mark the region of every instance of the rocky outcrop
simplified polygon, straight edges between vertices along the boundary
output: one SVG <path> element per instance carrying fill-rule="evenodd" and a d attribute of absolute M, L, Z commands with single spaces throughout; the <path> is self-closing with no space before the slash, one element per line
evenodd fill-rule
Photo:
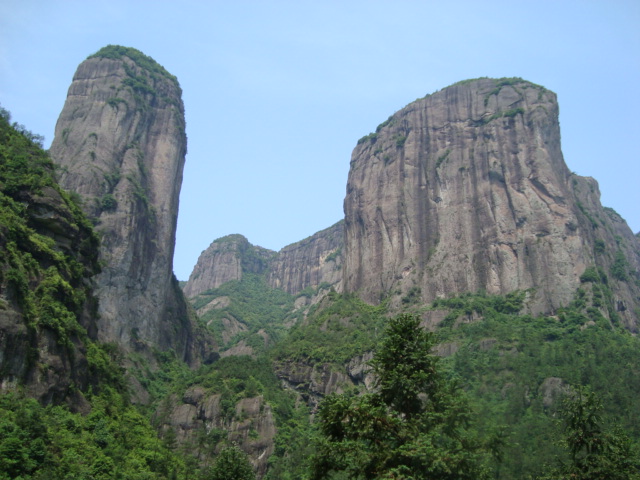
<path fill-rule="evenodd" d="M 631 231 L 621 219 L 611 222 L 600 205 L 596 182 L 573 175 L 565 165 L 561 150 L 556 95 L 544 88 L 519 79 L 480 79 L 458 83 L 415 102 L 393 115 L 372 133 L 359 141 L 352 155 L 345 202 L 344 291 L 358 293 L 372 303 L 395 292 L 397 299 L 411 291 L 425 302 L 457 293 L 482 290 L 494 294 L 530 289 L 529 307 L 532 312 L 550 312 L 570 302 L 586 267 L 602 261 L 608 269 L 613 259 L 595 258 L 600 242 L 622 250 L 629 272 L 637 273 L 640 260 Z M 633 302 L 633 281 L 621 287 L 623 302 Z M 638 323 L 628 307 L 621 311 L 629 325 Z"/>
<path fill-rule="evenodd" d="M 291 294 L 296 294 L 309 287 L 316 288 L 323 284 L 334 286 L 338 292 L 341 288 L 340 283 L 342 279 L 342 249 L 344 242 L 344 222 L 340 221 L 334 225 L 311 236 L 306 239 L 282 248 L 269 266 L 268 282 L 272 287 L 281 289 Z"/>
<path fill-rule="evenodd" d="M 297 392 L 306 403 L 314 408 L 327 395 L 334 393 L 342 393 L 356 385 L 362 385 L 368 389 L 373 387 L 375 379 L 368 364 L 373 357 L 373 353 L 369 352 L 353 358 L 343 366 L 338 366 L 326 363 L 319 364 L 309 363 L 305 361 L 288 360 L 275 362 L 274 367 L 276 374 L 284 383 L 287 387 Z"/>
<path fill-rule="evenodd" d="M 243 273 L 264 274 L 269 285 L 295 295 L 308 288 L 316 289 L 320 286 L 332 286 L 337 290 L 341 290 L 342 270 L 342 250 L 344 234 L 344 221 L 340 222 L 303 240 L 285 247 L 277 252 L 253 245 L 242 235 L 231 235 L 215 240 L 200 256 L 183 290 L 189 299 L 232 280 L 241 280 Z"/>
<path fill-rule="evenodd" d="M 166 436 L 170 431 L 181 445 L 192 445 L 192 452 L 196 454 L 204 465 L 228 442 L 236 443 L 247 453 L 258 477 L 262 478 L 268 467 L 268 460 L 275 447 L 274 443 L 276 432 L 275 419 L 271 407 L 262 396 L 240 399 L 235 404 L 231 403 L 220 394 L 211 393 L 199 386 L 194 386 L 185 391 L 181 399 L 173 395 L 158 411 L 156 416 L 160 424 L 160 429 Z"/>
<path fill-rule="evenodd" d="M 216 288 L 230 280 L 241 280 L 243 272 L 263 274 L 269 261 L 276 252 L 260 247 L 251 245 L 244 236 L 236 234 L 226 236 L 216 240 L 201 254 L 183 290 L 186 296 L 190 298 L 200 294 L 210 289 Z"/>
<path fill-rule="evenodd" d="M 179 84 L 176 79 L 152 59 L 131 48 L 108 46 L 88 58 L 78 67 L 56 127 L 55 137 L 50 150 L 51 158 L 58 164 L 61 186 L 82 196 L 85 211 L 94 221 L 101 236 L 100 256 L 105 268 L 97 278 L 97 295 L 99 299 L 98 338 L 103 341 L 115 342 L 127 348 L 148 344 L 164 349 L 173 348 L 186 360 L 194 360 L 194 329 L 172 270 L 179 196 L 186 151 L 184 111 Z"/>

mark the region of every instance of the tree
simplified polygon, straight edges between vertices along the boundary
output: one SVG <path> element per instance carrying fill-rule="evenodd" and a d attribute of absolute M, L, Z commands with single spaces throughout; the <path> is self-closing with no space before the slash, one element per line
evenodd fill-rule
<path fill-rule="evenodd" d="M 562 463 L 543 479 L 551 480 L 640 480 L 640 465 L 639 460 L 633 452 L 631 441 L 624 433 L 617 429 L 612 432 L 606 432 L 602 426 L 603 421 L 601 415 L 603 406 L 601 401 L 595 393 L 585 388 L 580 388 L 565 397 L 563 401 L 562 410 L 565 437 L 563 443 L 568 451 L 570 460 Z"/>
<path fill-rule="evenodd" d="M 471 413 L 464 396 L 452 381 L 447 381 L 437 369 L 439 358 L 430 353 L 435 341 L 433 334 L 422 329 L 419 318 L 411 315 L 401 315 L 389 321 L 385 338 L 370 365 L 376 377 L 376 388 L 373 393 L 328 395 L 319 407 L 318 416 L 321 435 L 317 455 L 313 458 L 312 479 L 317 480 L 330 478 L 369 479 L 487 479 L 487 470 L 482 463 L 481 454 L 483 448 L 473 433 L 469 430 Z"/>
<path fill-rule="evenodd" d="M 255 474 L 246 454 L 241 449 L 234 445 L 222 450 L 216 459 L 209 476 L 209 480 L 255 480 Z"/>

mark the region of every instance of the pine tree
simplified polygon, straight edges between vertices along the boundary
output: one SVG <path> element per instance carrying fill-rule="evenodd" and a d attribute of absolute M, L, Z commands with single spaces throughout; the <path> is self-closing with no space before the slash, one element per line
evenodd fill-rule
<path fill-rule="evenodd" d="M 454 479 L 458 480 L 487 478 L 487 470 L 482 462 L 482 446 L 470 429 L 471 412 L 464 396 L 452 382 L 446 380 L 437 369 L 439 359 L 430 353 L 435 341 L 432 333 L 424 331 L 420 326 L 420 318 L 408 315 L 401 315 L 389 322 L 384 341 L 370 364 L 377 379 L 375 391 L 361 395 L 335 394 L 328 396 L 320 405 L 318 415 L 322 437 L 312 466 L 312 479 L 317 480 L 330 478 L 369 479 Z"/>

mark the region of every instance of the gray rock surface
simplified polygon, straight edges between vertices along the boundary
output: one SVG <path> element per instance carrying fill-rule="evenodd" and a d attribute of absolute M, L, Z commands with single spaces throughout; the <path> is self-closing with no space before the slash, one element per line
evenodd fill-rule
<path fill-rule="evenodd" d="M 621 244 L 632 271 L 638 271 L 639 259 L 634 236 L 622 220 L 612 223 L 600 204 L 596 181 L 573 175 L 567 168 L 561 152 L 556 95 L 544 88 L 519 79 L 479 79 L 459 83 L 416 101 L 393 115 L 372 134 L 360 140 L 352 155 L 345 202 L 344 291 L 357 293 L 373 303 L 396 291 L 396 300 L 417 287 L 423 302 L 464 292 L 484 290 L 492 295 L 530 289 L 528 304 L 531 312 L 552 312 L 571 301 L 585 267 L 598 263 L 608 267 L 612 258 L 596 258 L 595 243 L 599 238 L 608 245 Z M 626 302 L 631 302 L 635 288 L 629 284 L 619 286 Z M 626 309 L 626 322 L 635 329 L 637 318 Z M 591 225 L 590 214 L 602 225 Z M 615 235 L 621 236 L 625 242 L 616 242 Z"/>
<path fill-rule="evenodd" d="M 186 151 L 184 111 L 179 84 L 175 78 L 154 61 L 135 50 L 109 46 L 82 62 L 76 71 L 57 125 L 50 153 L 59 170 L 60 183 L 65 188 L 82 196 L 85 211 L 94 221 L 101 236 L 100 258 L 105 268 L 96 280 L 99 303 L 98 338 L 103 341 L 115 342 L 127 348 L 138 348 L 146 343 L 163 349 L 172 348 L 185 360 L 194 361 L 206 347 L 202 342 L 196 347 L 196 336 L 182 294 L 172 273 L 172 268 L 179 197 Z"/>

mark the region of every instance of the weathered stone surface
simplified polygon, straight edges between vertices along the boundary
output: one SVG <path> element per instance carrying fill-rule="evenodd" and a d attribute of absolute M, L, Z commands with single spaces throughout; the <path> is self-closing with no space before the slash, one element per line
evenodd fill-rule
<path fill-rule="evenodd" d="M 570 174 L 564 162 L 560 146 L 558 107 L 555 94 L 539 86 L 517 79 L 480 79 L 457 84 L 408 105 L 379 126 L 377 132 L 359 140 L 352 156 L 345 201 L 344 291 L 358 293 L 372 303 L 393 291 L 400 292 L 395 301 L 417 286 L 424 302 L 457 293 L 483 290 L 491 294 L 530 289 L 529 307 L 532 312 L 551 312 L 569 302 L 580 283 L 579 278 L 587 266 L 599 262 L 608 267 L 612 259 L 596 258 L 593 247 L 598 236 L 609 245 L 616 245 L 612 233 L 623 237 L 630 270 L 638 271 L 639 259 L 632 233 L 623 221 L 611 223 L 602 212 L 596 182 Z M 621 286 L 623 302 L 632 302 L 634 288 L 631 282 Z M 586 211 L 594 212 L 605 228 L 596 229 L 587 218 Z M 629 308 L 621 312 L 630 327 L 638 323 Z"/>
<path fill-rule="evenodd" d="M 183 290 L 187 297 L 192 298 L 210 289 L 216 288 L 230 280 L 241 280 L 243 272 L 252 273 L 264 273 L 269 260 L 276 252 L 252 245 L 243 235 L 234 234 L 223 237 L 214 241 L 206 250 L 202 252 Z"/>
<path fill-rule="evenodd" d="M 61 186 L 82 196 L 86 213 L 93 218 L 101 235 L 101 259 L 105 267 L 97 279 L 99 306 L 98 339 L 116 343 L 128 348 L 148 344 L 164 349 L 173 348 L 186 360 L 195 361 L 194 348 L 201 350 L 207 347 L 202 343 L 196 347 L 195 335 L 182 294 L 172 273 L 172 267 L 179 196 L 186 151 L 184 109 L 177 80 L 151 59 L 135 50 L 109 46 L 84 61 L 77 69 L 56 128 L 55 138 L 50 149 L 51 157 L 59 166 Z"/>
<path fill-rule="evenodd" d="M 344 222 L 340 221 L 334 225 L 311 236 L 306 239 L 283 248 L 278 253 L 270 264 L 268 280 L 272 287 L 284 290 L 292 294 L 296 294 L 309 287 L 316 288 L 322 284 L 332 285 L 337 291 L 341 291 L 342 269 L 342 249 L 344 242 Z"/>
<path fill-rule="evenodd" d="M 308 404 L 315 407 L 324 396 L 333 393 L 342 393 L 357 382 L 365 382 L 365 378 L 361 370 L 351 363 L 350 368 L 354 372 L 354 379 L 351 379 L 346 368 L 344 372 L 338 371 L 329 364 L 312 364 L 301 361 L 284 361 L 275 364 L 274 368 L 277 376 L 283 380 L 288 387 L 296 390 Z"/>
<path fill-rule="evenodd" d="M 570 387 L 562 378 L 556 377 L 546 377 L 538 389 L 539 396 L 542 398 L 543 407 L 548 408 L 558 403 L 561 398 L 570 391 Z"/>
<path fill-rule="evenodd" d="M 243 273 L 252 273 L 265 274 L 269 285 L 295 295 L 309 287 L 314 289 L 324 284 L 332 286 L 337 290 L 341 290 L 342 270 L 342 248 L 344 241 L 344 222 L 340 222 L 301 241 L 290 245 L 277 252 L 251 245 L 243 235 L 231 235 L 215 240 L 200 256 L 183 290 L 187 298 L 192 298 L 210 289 L 215 288 L 231 280 L 241 280 Z"/>
<path fill-rule="evenodd" d="M 91 385 L 97 385 L 100 380 L 91 375 L 87 365 L 85 337 L 74 331 L 65 331 L 66 342 L 62 341 L 57 330 L 34 316 L 33 298 L 27 308 L 10 270 L 16 266 L 15 254 L 6 248 L 11 244 L 11 248 L 21 251 L 28 248 L 33 266 L 27 271 L 19 272 L 23 280 L 34 293 L 34 297 L 41 294 L 38 290 L 46 279 L 44 272 L 51 268 L 67 284 L 63 295 L 71 296 L 71 291 L 83 300 L 69 311 L 93 340 L 96 332 L 95 311 L 96 301 L 92 294 L 92 277 L 99 269 L 97 258 L 97 239 L 83 219 L 73 212 L 57 188 L 48 185 L 37 192 L 24 188 L 15 194 L 25 207 L 23 211 L 24 220 L 30 231 L 52 241 L 52 254 L 35 250 L 37 243 L 15 241 L 15 233 L 9 236 L 9 228 L 0 224 L 0 393 L 19 388 L 44 404 L 68 403 L 75 411 L 83 411 L 88 405 L 82 394 Z M 55 258 L 62 254 L 80 267 L 79 272 L 72 272 Z M 62 298 L 64 304 L 71 303 L 70 299 Z"/>
<path fill-rule="evenodd" d="M 174 396 L 157 411 L 156 415 L 161 421 L 160 430 L 166 432 L 172 428 L 179 443 L 187 445 L 197 445 L 204 432 L 208 434 L 214 430 L 225 431 L 225 441 L 237 443 L 249 456 L 258 478 L 262 478 L 268 467 L 268 460 L 275 447 L 274 443 L 276 432 L 275 419 L 271 407 L 262 396 L 240 399 L 230 411 L 222 408 L 220 395 L 208 393 L 202 387 L 197 386 L 190 388 L 185 392 L 181 402 Z M 197 449 L 202 463 L 209 462 L 215 451 L 217 454 L 224 443 L 220 443 Z"/>

